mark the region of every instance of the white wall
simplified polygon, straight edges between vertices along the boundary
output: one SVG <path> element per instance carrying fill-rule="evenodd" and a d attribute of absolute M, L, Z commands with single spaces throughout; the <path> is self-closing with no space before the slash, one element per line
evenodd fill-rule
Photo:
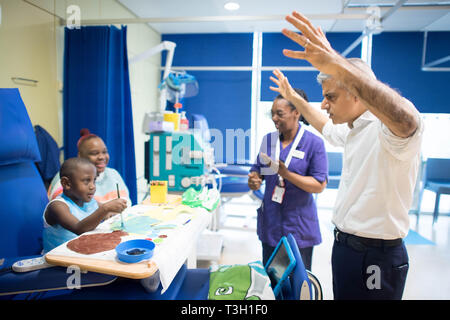
<path fill-rule="evenodd" d="M 53 16 L 23 1 L 11 0 L 0 0 L 2 20 L 0 27 L 0 88 L 18 88 L 30 118 L 33 125 L 39 124 L 43 127 L 61 144 L 62 138 L 58 119 L 61 109 L 56 80 L 56 66 L 55 21 Z M 22 81 L 18 84 L 13 81 L 11 77 L 19 77 L 39 81 L 35 84 Z"/>

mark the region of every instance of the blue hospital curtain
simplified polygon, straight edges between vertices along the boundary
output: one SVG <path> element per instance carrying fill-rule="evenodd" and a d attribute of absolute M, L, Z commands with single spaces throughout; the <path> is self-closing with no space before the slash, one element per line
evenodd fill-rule
<path fill-rule="evenodd" d="M 126 39 L 127 29 L 124 25 L 121 29 L 111 26 L 88 26 L 77 29 L 65 29 L 64 76 L 63 108 L 64 112 L 64 147 L 66 159 L 77 156 L 77 142 L 80 136 L 80 129 L 86 128 L 103 139 L 109 151 L 110 157 L 109 167 L 116 169 L 122 176 L 129 190 L 132 203 L 136 205 L 137 199 L 136 171 L 131 99 Z"/>

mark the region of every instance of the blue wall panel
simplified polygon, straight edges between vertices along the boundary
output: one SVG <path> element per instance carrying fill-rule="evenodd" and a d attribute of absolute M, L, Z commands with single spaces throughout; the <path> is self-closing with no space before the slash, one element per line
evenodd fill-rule
<path fill-rule="evenodd" d="M 299 45 L 280 33 L 264 33 L 263 36 L 262 61 L 262 66 L 311 66 L 308 62 L 301 60 L 289 58 L 283 55 L 282 51 L 283 49 L 298 50 L 303 50 L 303 48 Z M 335 50 L 342 52 L 360 36 L 360 33 L 326 33 L 327 38 Z M 361 45 L 358 45 L 350 52 L 349 57 L 360 57 L 361 49 Z"/>
<path fill-rule="evenodd" d="M 428 35 L 427 46 L 426 59 L 425 64 L 446 57 L 450 55 L 450 31 L 446 32 L 429 32 Z M 434 67 L 450 67 L 450 61 L 445 62 Z"/>
<path fill-rule="evenodd" d="M 450 105 L 447 98 L 450 87 L 450 72 L 426 72 L 421 70 L 421 66 L 423 37 L 423 33 L 419 32 L 386 32 L 373 37 L 373 44 L 372 67 L 379 80 L 386 83 L 393 88 L 397 90 L 404 96 L 413 102 L 418 110 L 425 113 L 450 113 Z M 450 54 L 448 38 L 448 33 L 437 34 L 431 33 L 429 35 L 430 57 L 427 61 L 429 62 L 436 59 Z"/>
<path fill-rule="evenodd" d="M 232 141 L 227 141 L 227 129 L 229 134 L 240 129 L 244 132 L 250 129 L 251 123 L 251 72 L 231 71 L 191 71 L 190 74 L 194 75 L 199 83 L 199 94 L 194 97 L 184 99 L 184 105 L 183 109 L 188 113 L 201 114 L 205 116 L 211 129 L 216 129 L 220 130 L 222 136 L 217 136 L 217 131 L 211 131 L 219 138 L 223 139 L 222 142 L 215 141 L 221 143 L 225 146 L 227 142 L 232 144 Z M 228 159 L 225 159 L 225 148 L 222 153 L 219 150 L 216 154 L 216 161 L 233 162 L 229 155 Z M 246 145 L 241 145 L 240 148 L 245 148 L 245 158 L 249 159 L 249 141 L 247 138 Z M 238 159 L 237 143 L 236 141 L 234 151 L 229 150 L 235 161 L 243 159 Z"/>
<path fill-rule="evenodd" d="M 287 76 L 290 83 L 294 88 L 298 88 L 304 90 L 308 97 L 310 101 L 320 101 L 323 99 L 321 87 L 317 82 L 316 77 L 319 73 L 316 71 L 282 71 Z M 269 87 L 275 84 L 270 80 L 270 76 L 274 76 L 271 71 L 263 71 L 261 77 L 261 101 L 272 101 L 279 93 L 272 91 Z"/>
<path fill-rule="evenodd" d="M 168 40 L 176 43 L 175 52 L 173 62 L 173 66 L 252 66 L 252 60 L 253 33 L 232 33 L 230 34 L 178 34 L 162 35 L 162 40 Z M 162 57 L 165 62 L 165 52 Z"/>
<path fill-rule="evenodd" d="M 202 114 L 206 117 L 210 128 L 220 130 L 223 146 L 234 141 L 227 141 L 227 128 L 229 133 L 238 130 L 245 132 L 250 129 L 251 123 L 251 71 L 188 71 L 188 73 L 196 77 L 199 85 L 199 92 L 197 96 L 183 99 L 183 109 L 187 114 L 191 113 Z M 242 34 L 237 33 L 229 34 L 193 34 L 163 35 L 162 40 L 174 41 L 176 45 L 173 66 L 243 66 L 250 67 L 252 63 L 253 34 L 249 33 Z M 227 159 L 225 148 L 216 152 L 216 162 L 240 162 L 242 157 L 238 157 L 237 142 L 235 141 L 233 150 L 227 150 L 229 154 Z M 245 158 L 249 158 L 249 141 L 247 137 L 245 145 L 239 147 L 244 150 Z M 161 61 L 165 61 L 164 54 Z"/>

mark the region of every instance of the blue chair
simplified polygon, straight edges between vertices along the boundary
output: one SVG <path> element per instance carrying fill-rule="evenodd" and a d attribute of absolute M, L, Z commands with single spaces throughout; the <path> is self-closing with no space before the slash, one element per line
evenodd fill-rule
<path fill-rule="evenodd" d="M 47 190 L 53 178 L 60 169 L 60 155 L 63 148 L 59 148 L 56 142 L 53 138 L 45 129 L 38 125 L 34 125 L 34 130 L 40 153 L 42 160 L 36 164 L 39 172 L 44 182 L 45 187 Z"/>
<path fill-rule="evenodd" d="M 34 132 L 25 107 L 17 89 L 0 89 L 0 193 L 2 200 L 2 205 L 0 219 L 0 258 L 10 258 L 21 256 L 38 255 L 42 249 L 41 241 L 43 224 L 42 219 L 42 214 L 48 200 L 44 184 L 34 162 L 42 161 L 40 155 Z"/>
<path fill-rule="evenodd" d="M 342 167 L 342 153 L 338 152 L 327 152 L 328 164 L 328 171 L 329 169 L 327 188 L 332 189 L 337 189 L 339 186 L 340 181 L 341 177 Z"/>
<path fill-rule="evenodd" d="M 42 249 L 43 212 L 48 202 L 46 190 L 42 179 L 34 163 L 41 161 L 39 150 L 34 131 L 18 89 L 0 89 L 0 193 L 1 197 L 0 222 L 0 299 L 33 299 L 37 297 L 52 296 L 63 293 L 63 290 L 51 290 L 55 288 L 66 288 L 69 275 L 65 268 L 57 267 L 21 273 L 17 273 L 12 270 L 12 266 L 16 261 L 40 256 Z M 115 277 L 92 273 L 87 276 L 83 276 L 81 284 L 108 283 L 116 278 Z"/>
<path fill-rule="evenodd" d="M 433 214 L 433 224 L 436 222 L 439 214 L 439 206 L 440 198 L 441 194 L 450 194 L 450 159 L 428 158 L 425 164 L 422 185 L 420 191 L 418 207 L 418 211 L 417 215 L 419 216 L 423 194 L 424 190 L 429 190 L 436 193 L 434 209 Z"/>

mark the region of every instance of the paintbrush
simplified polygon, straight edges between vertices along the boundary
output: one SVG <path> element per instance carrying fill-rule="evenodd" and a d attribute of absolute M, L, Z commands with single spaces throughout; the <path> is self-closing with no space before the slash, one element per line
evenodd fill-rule
<path fill-rule="evenodd" d="M 124 225 L 122 212 L 120 213 L 121 219 L 121 227 L 122 231 L 124 229 Z M 119 186 L 117 182 L 116 185 L 118 199 L 120 199 L 120 197 Z"/>

